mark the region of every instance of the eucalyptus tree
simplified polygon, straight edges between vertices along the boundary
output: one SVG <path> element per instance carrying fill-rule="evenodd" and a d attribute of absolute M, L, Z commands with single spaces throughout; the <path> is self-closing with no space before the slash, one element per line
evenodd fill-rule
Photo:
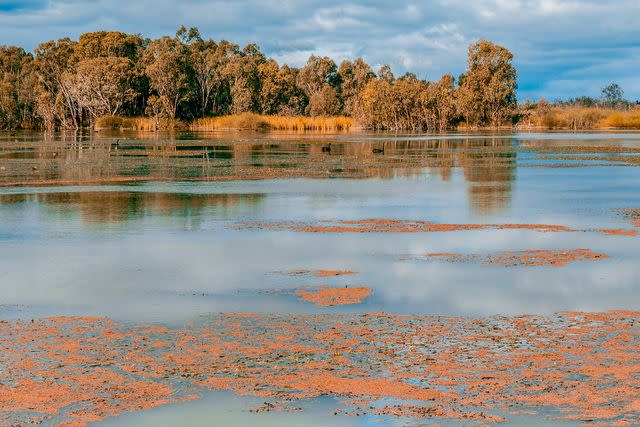
<path fill-rule="evenodd" d="M 395 112 L 393 98 L 393 85 L 389 80 L 379 78 L 372 80 L 366 84 L 360 95 L 360 103 L 361 107 L 356 117 L 361 125 L 366 128 L 375 129 L 394 129 L 398 122 Z"/>
<path fill-rule="evenodd" d="M 486 40 L 480 40 L 470 45 L 468 51 L 468 66 L 466 72 L 461 76 L 458 93 L 459 107 L 467 122 L 471 126 L 483 126 L 489 124 L 495 126 L 502 124 L 513 112 L 517 104 L 516 98 L 517 84 L 517 72 L 512 63 L 513 55 L 508 49 Z"/>
<path fill-rule="evenodd" d="M 603 88 L 601 91 L 601 95 L 603 102 L 607 105 L 611 107 L 615 106 L 623 101 L 624 92 L 620 86 L 616 83 L 611 83 Z"/>
<path fill-rule="evenodd" d="M 314 93 L 309 100 L 309 102 L 306 112 L 311 116 L 335 116 L 341 114 L 343 105 L 338 92 L 334 87 L 328 84 L 324 84 L 321 89 Z"/>
<path fill-rule="evenodd" d="M 34 72 L 33 63 L 33 56 L 22 49 L 14 46 L 0 46 L 0 129 L 12 129 L 20 127 L 28 127 L 35 124 L 34 110 L 37 90 L 37 83 Z"/>
<path fill-rule="evenodd" d="M 240 51 L 236 48 L 230 51 L 228 46 L 220 55 L 223 60 L 222 72 L 227 84 L 229 101 L 230 100 L 229 111 L 234 114 L 246 112 L 255 112 L 259 111 L 260 83 L 259 66 L 265 62 L 266 58 L 255 44 L 249 44 Z"/>
<path fill-rule="evenodd" d="M 297 78 L 297 84 L 304 92 L 309 99 L 309 104 L 306 109 L 306 113 L 310 115 L 327 115 L 338 114 L 342 107 L 339 91 L 340 85 L 340 76 L 338 75 L 336 63 L 328 57 L 321 57 L 312 55 L 308 60 L 306 65 L 299 72 Z"/>
<path fill-rule="evenodd" d="M 395 81 L 395 76 L 391 69 L 390 65 L 386 64 L 380 67 L 377 74 L 379 79 L 392 83 Z"/>
<path fill-rule="evenodd" d="M 63 38 L 56 41 L 52 40 L 38 45 L 35 50 L 35 57 L 34 62 L 36 74 L 39 82 L 42 86 L 42 91 L 38 94 L 36 110 L 42 117 L 48 127 L 54 125 L 56 121 L 63 127 L 80 127 L 82 123 L 81 109 L 76 101 L 69 83 L 64 76 L 71 71 L 75 61 L 74 52 L 75 42 L 68 38 Z"/>
<path fill-rule="evenodd" d="M 63 81 L 70 89 L 72 95 L 79 106 L 88 112 L 92 120 L 103 115 L 115 115 L 120 113 L 124 105 L 133 101 L 138 93 L 133 89 L 134 69 L 134 64 L 129 58 L 111 56 L 86 59 L 78 62 L 72 71 L 66 72 L 63 76 Z"/>
<path fill-rule="evenodd" d="M 346 60 L 341 63 L 338 69 L 338 75 L 340 79 L 341 89 L 341 94 L 344 104 L 344 112 L 346 115 L 353 116 L 359 107 L 360 94 L 368 82 L 375 78 L 373 71 L 369 65 L 360 57 L 353 61 Z"/>
<path fill-rule="evenodd" d="M 222 74 L 216 57 L 218 46 L 213 40 L 198 40 L 189 44 L 189 63 L 193 70 L 198 93 L 199 115 L 204 117 L 210 110 L 211 106 L 215 101 L 215 95 L 222 81 Z"/>
<path fill-rule="evenodd" d="M 138 61 L 144 51 L 145 42 L 142 36 L 129 34 L 115 31 L 98 31 L 94 32 L 86 33 L 80 35 L 78 41 L 74 46 L 74 55 L 77 61 L 94 58 L 109 57 L 120 57 L 127 58 L 134 63 Z"/>
<path fill-rule="evenodd" d="M 444 74 L 438 82 L 430 82 L 421 94 L 421 99 L 420 103 L 425 121 L 425 128 L 430 131 L 445 131 L 451 126 L 456 114 L 456 95 L 455 82 L 453 76 L 449 74 Z"/>
<path fill-rule="evenodd" d="M 190 98 L 190 71 L 188 60 L 189 52 L 187 46 L 177 37 L 164 36 L 151 42 L 144 53 L 143 60 L 145 73 L 149 80 L 150 88 L 156 95 L 162 107 L 162 113 L 171 119 L 176 118 L 180 105 Z"/>
<path fill-rule="evenodd" d="M 260 79 L 260 91 L 259 108 L 261 113 L 266 114 L 293 115 L 303 115 L 308 101 L 304 93 L 296 84 L 297 70 L 286 65 L 280 67 L 275 60 L 271 59 L 257 66 Z"/>

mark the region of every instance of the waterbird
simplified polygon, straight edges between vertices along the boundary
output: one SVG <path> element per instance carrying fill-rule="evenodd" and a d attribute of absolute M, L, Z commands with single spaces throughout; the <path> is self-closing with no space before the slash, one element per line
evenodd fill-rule
<path fill-rule="evenodd" d="M 327 153 L 331 152 L 331 144 L 329 144 L 327 145 L 322 147 L 322 151 L 323 153 Z"/>
<path fill-rule="evenodd" d="M 384 148 L 373 148 L 372 151 L 372 153 L 377 154 L 384 153 Z"/>

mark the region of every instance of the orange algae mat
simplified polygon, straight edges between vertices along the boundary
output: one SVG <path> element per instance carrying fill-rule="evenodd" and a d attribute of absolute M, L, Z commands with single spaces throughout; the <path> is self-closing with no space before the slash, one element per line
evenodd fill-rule
<path fill-rule="evenodd" d="M 247 222 L 239 223 L 236 228 L 242 230 L 273 230 L 324 233 L 379 233 L 383 232 L 394 233 L 443 232 L 450 232 L 468 230 L 486 230 L 490 229 L 513 230 L 528 230 L 542 232 L 594 232 L 609 235 L 638 236 L 638 231 L 630 229 L 614 229 L 604 228 L 580 229 L 559 225 L 535 224 L 450 224 L 438 223 L 422 220 L 376 219 L 364 219 L 362 220 L 325 220 L 314 223 L 292 222 Z"/>
<path fill-rule="evenodd" d="M 429 259 L 433 259 L 446 262 L 457 263 L 473 263 L 478 262 L 486 264 L 494 264 L 508 266 L 562 266 L 574 261 L 596 261 L 610 258 L 605 254 L 593 252 L 587 249 L 575 249 L 573 250 L 529 250 L 500 252 L 496 254 L 488 255 L 447 253 L 432 253 L 425 255 Z"/>
<path fill-rule="evenodd" d="M 551 316 L 527 316 L 474 318 L 369 314 L 285 315 L 223 314 L 204 318 L 179 328 L 122 324 L 103 318 L 57 317 L 29 321 L 13 320 L 0 323 L 0 425 L 23 425 L 40 422 L 49 425 L 79 426 L 129 411 L 134 411 L 200 397 L 207 389 L 232 391 L 240 395 L 260 396 L 285 407 L 298 399 L 330 394 L 343 400 L 351 414 L 369 413 L 462 421 L 468 424 L 483 424 L 502 421 L 512 414 L 531 413 L 546 417 L 587 421 L 594 425 L 640 425 L 640 313 L 619 311 L 603 313 L 563 313 Z"/>
<path fill-rule="evenodd" d="M 371 288 L 367 287 L 336 287 L 322 286 L 313 291 L 309 291 L 302 289 L 297 290 L 295 293 L 299 296 L 301 301 L 312 302 L 319 306 L 330 306 L 343 305 L 360 304 L 364 298 L 371 296 Z"/>

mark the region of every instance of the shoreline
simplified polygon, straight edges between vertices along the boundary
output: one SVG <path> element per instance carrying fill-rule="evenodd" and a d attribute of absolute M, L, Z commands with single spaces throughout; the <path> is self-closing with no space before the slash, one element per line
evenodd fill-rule
<path fill-rule="evenodd" d="M 565 131 L 592 131 L 596 132 L 617 131 L 640 131 L 640 122 L 636 122 L 636 116 L 640 116 L 640 110 L 619 111 L 613 110 L 600 114 L 604 117 L 596 122 L 592 122 L 587 125 L 576 125 L 575 115 L 586 114 L 581 110 L 563 110 L 562 113 L 567 116 L 561 120 L 556 118 L 552 125 L 542 125 L 548 118 L 544 116 L 535 116 L 514 125 L 469 127 L 463 121 L 443 132 L 436 132 L 423 129 L 410 129 L 406 128 L 390 129 L 371 128 L 363 126 L 354 118 L 346 116 L 284 116 L 247 113 L 201 118 L 190 121 L 162 119 L 148 117 L 106 116 L 97 118 L 93 125 L 77 128 L 58 128 L 56 132 L 73 131 L 133 131 L 153 133 L 163 131 L 187 131 L 202 132 L 225 131 L 251 131 L 259 133 L 267 132 L 292 131 L 301 133 L 324 132 L 356 133 L 361 132 L 399 132 L 441 134 L 452 132 L 468 132 L 473 133 L 491 131 L 519 131 L 542 132 Z M 43 132 L 51 132 L 44 129 L 23 128 L 18 130 L 0 130 L 3 133 L 12 133 L 24 131 Z M 587 112 L 599 111 L 595 109 Z M 612 125 L 613 121 L 619 125 Z"/>

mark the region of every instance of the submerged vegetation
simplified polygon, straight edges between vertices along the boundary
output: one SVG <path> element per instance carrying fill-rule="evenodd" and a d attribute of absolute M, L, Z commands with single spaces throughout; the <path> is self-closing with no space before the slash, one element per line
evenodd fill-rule
<path fill-rule="evenodd" d="M 173 37 L 165 36 L 154 40 L 120 32 L 101 31 L 82 34 L 77 41 L 67 38 L 41 43 L 32 54 L 13 46 L 0 47 L 0 129 L 75 129 L 83 127 L 154 131 L 163 128 L 188 127 L 205 130 L 229 128 L 291 130 L 348 130 L 355 126 L 371 129 L 442 131 L 462 126 L 470 128 L 512 126 L 551 128 L 640 127 L 640 112 L 635 105 L 622 100 L 622 88 L 613 84 L 604 89 L 602 101 L 583 98 L 567 103 L 527 102 L 519 106 L 516 101 L 517 75 L 510 50 L 484 39 L 469 45 L 467 70 L 457 78 L 447 73 L 436 81 L 422 80 L 411 72 L 397 78 L 386 64 L 376 72 L 361 58 L 336 63 L 328 57 L 311 56 L 303 68 L 281 65 L 264 55 L 255 43 L 240 47 L 228 41 L 204 40 L 196 28 L 181 27 Z"/>

